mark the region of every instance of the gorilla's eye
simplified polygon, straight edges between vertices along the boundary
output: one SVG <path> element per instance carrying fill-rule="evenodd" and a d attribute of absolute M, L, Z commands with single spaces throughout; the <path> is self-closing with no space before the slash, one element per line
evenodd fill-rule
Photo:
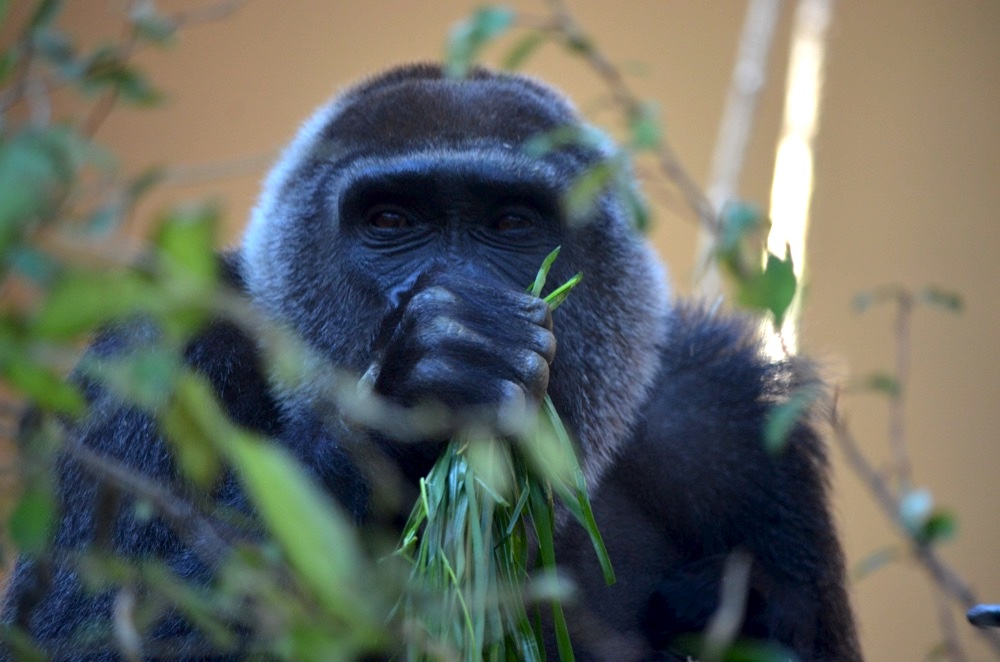
<path fill-rule="evenodd" d="M 527 210 L 518 210 L 516 211 L 506 211 L 498 216 L 494 222 L 494 226 L 497 231 L 505 233 L 511 233 L 528 231 L 535 227 L 535 219 L 534 214 Z"/>
<path fill-rule="evenodd" d="M 384 208 L 371 210 L 367 217 L 368 224 L 373 228 L 382 229 L 404 229 L 409 227 L 410 223 L 407 215 L 398 210 Z"/>

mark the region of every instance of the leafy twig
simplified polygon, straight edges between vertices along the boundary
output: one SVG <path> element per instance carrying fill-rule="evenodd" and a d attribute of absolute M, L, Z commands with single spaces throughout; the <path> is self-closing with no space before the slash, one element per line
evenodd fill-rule
<path fill-rule="evenodd" d="M 916 540 L 907 525 L 900 517 L 901 501 L 893 494 L 886 481 L 867 459 L 838 409 L 836 400 L 829 416 L 834 433 L 834 439 L 842 450 L 850 467 L 866 486 L 885 515 L 908 541 L 913 556 L 942 590 L 955 602 L 967 609 L 981 602 L 965 581 L 945 563 L 930 545 Z M 994 650 L 1000 653 L 1000 634 L 990 630 L 980 630 L 981 634 L 989 641 Z"/>
<path fill-rule="evenodd" d="M 757 100 L 766 80 L 768 56 L 779 14 L 780 0 L 756 0 L 749 5 L 742 33 L 713 156 L 708 189 L 708 200 L 714 210 L 721 210 L 725 204 L 737 197 L 744 158 L 753 122 Z M 704 225 L 700 233 L 697 266 L 699 279 L 698 285 L 709 298 L 722 292 L 718 270 L 712 267 L 718 243 L 717 232 Z"/>
<path fill-rule="evenodd" d="M 606 83 L 615 102 L 631 121 L 645 114 L 644 105 L 627 84 L 621 71 L 602 53 L 591 45 L 589 40 L 562 0 L 547 0 L 553 15 L 553 28 L 566 37 L 571 47 L 580 53 L 595 71 Z M 717 212 L 699 186 L 684 168 L 670 144 L 661 137 L 654 151 L 660 168 L 676 186 L 704 228 L 716 236 L 721 230 L 721 225 Z"/>

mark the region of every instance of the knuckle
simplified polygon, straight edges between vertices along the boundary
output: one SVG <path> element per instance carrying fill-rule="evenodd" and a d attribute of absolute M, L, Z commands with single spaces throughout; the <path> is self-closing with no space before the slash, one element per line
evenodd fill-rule
<path fill-rule="evenodd" d="M 550 370 L 548 361 L 542 355 L 525 349 L 517 354 L 515 367 L 519 377 L 532 393 L 539 394 L 544 391 L 548 384 Z"/>
<path fill-rule="evenodd" d="M 457 297 L 451 292 L 442 286 L 435 285 L 427 288 L 415 294 L 410 303 L 410 307 L 418 309 L 429 307 L 434 307 L 446 304 L 451 304 L 457 301 Z"/>
<path fill-rule="evenodd" d="M 497 386 L 499 407 L 502 409 L 523 409 L 526 402 L 526 394 L 524 389 L 513 381 L 507 380 L 499 380 Z"/>
<path fill-rule="evenodd" d="M 411 298 L 404 313 L 407 323 L 412 324 L 425 324 L 429 321 L 441 316 L 443 311 L 454 305 L 457 299 L 451 292 L 440 286 L 432 286 L 417 293 Z"/>
<path fill-rule="evenodd" d="M 448 361 L 439 357 L 427 357 L 420 360 L 415 363 L 411 372 L 411 379 L 418 384 L 427 385 L 438 384 L 448 379 L 455 371 Z"/>
<path fill-rule="evenodd" d="M 533 347 L 538 354 L 549 364 L 554 358 L 556 353 L 557 343 L 555 336 L 550 329 L 538 329 L 533 332 L 532 341 Z"/>
<path fill-rule="evenodd" d="M 526 316 L 533 323 L 546 328 L 551 328 L 552 321 L 551 310 L 548 305 L 543 299 L 529 295 L 529 299 L 524 305 L 523 309 Z"/>
<path fill-rule="evenodd" d="M 477 342 L 482 340 L 481 336 L 460 321 L 452 317 L 444 316 L 438 316 L 429 324 L 428 333 L 433 336 L 435 342 L 441 342 L 449 339 L 470 342 Z"/>

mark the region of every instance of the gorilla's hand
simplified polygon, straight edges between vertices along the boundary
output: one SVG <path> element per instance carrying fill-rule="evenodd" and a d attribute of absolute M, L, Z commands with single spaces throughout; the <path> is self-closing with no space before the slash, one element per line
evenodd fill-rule
<path fill-rule="evenodd" d="M 549 364 L 553 359 L 556 346 L 549 307 L 542 299 L 523 292 L 484 283 L 479 279 L 439 271 L 421 277 L 386 319 L 375 345 L 377 366 L 376 391 L 406 406 L 432 402 L 443 404 L 456 415 L 455 425 L 469 423 L 469 418 L 503 427 L 507 416 L 537 405 L 544 396 L 549 382 Z"/>

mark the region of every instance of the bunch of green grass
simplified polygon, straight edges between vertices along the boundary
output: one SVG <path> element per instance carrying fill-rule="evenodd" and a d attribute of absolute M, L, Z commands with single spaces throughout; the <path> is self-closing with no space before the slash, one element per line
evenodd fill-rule
<path fill-rule="evenodd" d="M 398 551 L 413 564 L 407 589 L 399 604 L 405 629 L 406 659 L 446 658 L 470 660 L 544 660 L 540 611 L 543 602 L 550 602 L 560 660 L 573 660 L 572 647 L 560 600 L 563 590 L 555 575 L 555 500 L 559 500 L 588 531 L 608 582 L 613 583 L 614 575 L 592 512 L 584 478 L 572 442 L 547 394 L 533 429 L 510 440 L 496 439 L 487 433 L 467 432 L 452 440 L 429 474 L 420 481 L 420 495 L 404 530 Z M 579 273 L 544 299 L 554 311 L 582 277 Z M 559 253 L 558 247 L 545 259 L 530 290 L 539 297 L 551 265 Z M 531 552 L 530 540 L 538 541 L 535 553 Z"/>

